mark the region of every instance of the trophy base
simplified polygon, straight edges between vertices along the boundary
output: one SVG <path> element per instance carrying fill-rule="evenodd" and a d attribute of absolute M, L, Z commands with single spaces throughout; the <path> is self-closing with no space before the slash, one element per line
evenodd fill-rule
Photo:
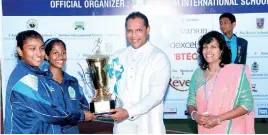
<path fill-rule="evenodd" d="M 105 114 L 113 114 L 110 111 L 110 109 L 114 109 L 115 107 L 115 100 L 110 100 L 106 101 L 94 101 L 90 103 L 90 110 L 93 114 L 97 116 L 101 116 Z"/>

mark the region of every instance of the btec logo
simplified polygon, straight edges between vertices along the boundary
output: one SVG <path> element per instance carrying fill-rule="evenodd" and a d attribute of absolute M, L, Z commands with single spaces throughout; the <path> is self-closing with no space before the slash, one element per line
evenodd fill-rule
<path fill-rule="evenodd" d="M 167 47 L 172 48 L 197 48 L 197 42 L 196 41 L 192 42 L 177 42 L 175 41 L 167 45 Z"/>
<path fill-rule="evenodd" d="M 261 115 L 268 115 L 268 108 L 258 108 L 258 114 Z"/>
<path fill-rule="evenodd" d="M 177 60 L 196 60 L 197 58 L 197 53 L 174 53 L 174 59 Z"/>

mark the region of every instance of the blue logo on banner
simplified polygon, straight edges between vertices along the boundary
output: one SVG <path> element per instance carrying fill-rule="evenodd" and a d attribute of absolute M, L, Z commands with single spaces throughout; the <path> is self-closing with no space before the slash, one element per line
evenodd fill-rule
<path fill-rule="evenodd" d="M 258 110 L 258 114 L 261 115 L 268 115 L 268 108 L 259 108 Z"/>
<path fill-rule="evenodd" d="M 256 24 L 258 29 L 263 29 L 264 27 L 264 18 L 257 18 L 256 20 Z"/>
<path fill-rule="evenodd" d="M 255 73 L 259 71 L 259 64 L 256 62 L 254 62 L 251 66 L 251 70 L 254 74 Z"/>

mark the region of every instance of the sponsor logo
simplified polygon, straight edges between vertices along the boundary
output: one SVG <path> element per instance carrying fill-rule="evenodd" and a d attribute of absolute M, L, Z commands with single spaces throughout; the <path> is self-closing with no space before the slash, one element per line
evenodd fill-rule
<path fill-rule="evenodd" d="M 79 38 L 83 37 L 86 38 L 99 37 L 103 36 L 103 34 L 97 33 L 79 33 L 81 34 L 73 33 L 60 33 L 56 36 L 63 37 L 74 37 L 72 38 L 81 37 Z"/>
<path fill-rule="evenodd" d="M 174 53 L 174 60 L 196 60 L 197 58 L 197 53 Z"/>
<path fill-rule="evenodd" d="M 264 18 L 256 18 L 256 25 L 258 29 L 263 29 L 264 27 Z"/>
<path fill-rule="evenodd" d="M 171 48 L 197 48 L 198 44 L 197 46 L 197 41 L 191 42 L 177 42 L 175 41 L 167 45 L 166 46 L 166 47 Z"/>
<path fill-rule="evenodd" d="M 268 115 L 268 108 L 258 108 L 258 114 L 261 115 Z"/>
<path fill-rule="evenodd" d="M 177 108 L 164 108 L 164 114 L 177 114 Z"/>
<path fill-rule="evenodd" d="M 182 69 L 178 70 L 176 69 L 172 69 L 172 72 L 175 73 L 181 72 L 182 76 L 183 75 L 186 73 L 191 73 L 195 70 L 191 69 Z"/>
<path fill-rule="evenodd" d="M 84 23 L 85 22 L 75 22 L 75 30 L 85 30 Z"/>
<path fill-rule="evenodd" d="M 238 33 L 242 36 L 256 36 L 257 35 L 268 36 L 268 31 L 267 30 L 265 31 L 241 31 Z"/>
<path fill-rule="evenodd" d="M 251 72 L 256 73 L 259 71 L 259 64 L 256 62 L 254 62 L 251 66 Z"/>
<path fill-rule="evenodd" d="M 28 20 L 27 24 L 27 28 L 30 29 L 37 29 L 38 27 L 38 22 L 36 20 L 32 19 Z"/>
<path fill-rule="evenodd" d="M 55 37 L 55 34 L 49 33 L 39 33 L 43 36 L 41 37 Z M 10 33 L 9 32 L 8 37 L 16 37 L 17 35 L 17 33 Z"/>
<path fill-rule="evenodd" d="M 251 75 L 252 79 L 267 79 L 268 77 L 268 72 L 263 72 L 263 70 L 260 70 L 260 66 L 259 63 L 255 62 L 254 61 L 251 65 Z"/>
<path fill-rule="evenodd" d="M 268 32 L 267 28 L 265 31 L 264 27 L 265 23 L 265 19 L 263 18 L 256 18 L 256 30 L 249 30 L 241 31 L 239 32 L 240 36 L 256 36 L 260 35 L 264 36 L 268 36 Z"/>
<path fill-rule="evenodd" d="M 204 28 L 180 28 L 179 31 L 181 34 L 186 35 L 202 35 L 208 32 L 208 29 Z"/>
<path fill-rule="evenodd" d="M 188 91 L 190 83 L 190 80 L 186 80 L 173 78 L 173 79 L 170 80 L 170 86 L 176 90 L 181 91 Z"/>
<path fill-rule="evenodd" d="M 253 92 L 257 92 L 256 85 L 257 84 L 252 84 L 252 90 Z"/>

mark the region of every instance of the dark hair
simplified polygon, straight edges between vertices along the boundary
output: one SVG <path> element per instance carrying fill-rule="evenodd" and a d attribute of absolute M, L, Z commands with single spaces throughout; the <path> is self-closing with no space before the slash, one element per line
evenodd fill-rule
<path fill-rule="evenodd" d="M 43 39 L 43 37 L 37 32 L 33 30 L 25 30 L 27 31 L 23 31 L 19 32 L 16 36 L 17 46 L 18 47 L 22 50 L 23 50 L 23 46 L 25 43 L 25 41 L 31 38 L 38 39 L 38 38 L 43 42 L 44 42 Z M 16 51 L 15 56 L 19 59 L 21 59 L 21 55 L 20 57 Z"/>
<path fill-rule="evenodd" d="M 51 39 L 47 39 L 45 42 L 45 52 L 47 56 L 49 56 L 49 52 L 51 51 L 55 43 L 62 43 L 63 46 L 66 50 L 66 46 L 65 43 L 61 40 L 57 38 L 49 38 Z"/>
<path fill-rule="evenodd" d="M 147 29 L 149 27 L 149 23 L 148 19 L 143 13 L 136 11 L 131 13 L 127 16 L 127 17 L 125 21 L 125 27 L 127 27 L 127 21 L 130 19 L 140 18 L 144 20 L 144 25 Z"/>
<path fill-rule="evenodd" d="M 219 18 L 220 21 L 222 18 L 227 18 L 232 22 L 230 23 L 236 22 L 236 20 L 235 16 L 231 13 L 223 13 Z"/>
<path fill-rule="evenodd" d="M 220 33 L 216 31 L 211 31 L 206 34 L 202 36 L 198 43 L 199 47 L 197 53 L 198 51 L 199 56 L 198 57 L 199 63 L 199 67 L 204 70 L 204 69 L 208 68 L 208 64 L 204 57 L 202 52 L 203 50 L 203 46 L 212 42 L 214 38 L 219 44 L 219 47 L 222 53 L 221 54 L 221 58 L 220 67 L 223 67 L 225 63 L 226 64 L 232 63 L 231 62 L 231 50 L 227 47 L 226 42 L 223 35 Z"/>

